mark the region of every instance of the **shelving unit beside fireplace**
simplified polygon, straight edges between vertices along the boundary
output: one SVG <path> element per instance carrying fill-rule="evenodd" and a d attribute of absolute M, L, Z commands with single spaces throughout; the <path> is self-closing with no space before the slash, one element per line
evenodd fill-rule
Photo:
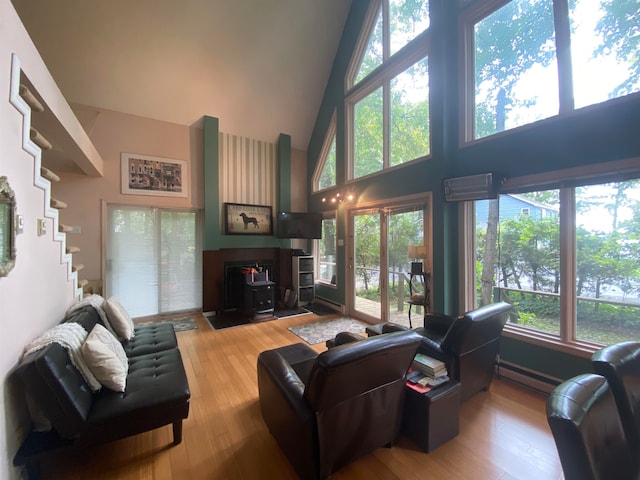
<path fill-rule="evenodd" d="M 299 307 L 314 302 L 315 298 L 315 293 L 314 256 L 292 256 L 292 277 L 293 291 L 297 296 L 297 304 Z"/>

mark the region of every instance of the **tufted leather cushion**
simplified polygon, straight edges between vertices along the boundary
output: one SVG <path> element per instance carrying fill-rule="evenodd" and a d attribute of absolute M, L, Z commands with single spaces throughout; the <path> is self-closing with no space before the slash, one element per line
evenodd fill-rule
<path fill-rule="evenodd" d="M 63 322 L 74 322 L 80 324 L 88 333 L 92 331 L 93 327 L 97 324 L 99 324 L 106 327 L 101 320 L 100 316 L 92 305 L 86 305 L 71 312 L 66 315 Z"/>
<path fill-rule="evenodd" d="M 170 349 L 177 348 L 178 344 L 174 328 L 170 323 L 153 323 L 142 325 L 136 325 L 134 329 L 134 336 L 128 341 L 122 342 L 128 358 L 129 357 L 146 354 Z M 100 316 L 92 305 L 87 305 L 76 310 L 70 313 L 65 317 L 64 322 L 75 322 L 80 324 L 89 333 L 97 323 L 107 327 L 102 322 Z"/>
<path fill-rule="evenodd" d="M 116 392 L 104 389 L 95 395 L 93 407 L 79 436 L 79 440 L 84 443 L 96 443 L 124 437 L 152 429 L 166 424 L 174 418 L 186 418 L 188 414 L 190 393 L 186 375 L 179 349 L 174 349 L 138 356 L 129 359 L 129 371 L 125 392 Z"/>
<path fill-rule="evenodd" d="M 178 344 L 174 328 L 170 323 L 154 323 L 135 327 L 135 335 L 128 341 L 123 342 L 123 346 L 128 357 L 132 357 L 177 348 Z"/>

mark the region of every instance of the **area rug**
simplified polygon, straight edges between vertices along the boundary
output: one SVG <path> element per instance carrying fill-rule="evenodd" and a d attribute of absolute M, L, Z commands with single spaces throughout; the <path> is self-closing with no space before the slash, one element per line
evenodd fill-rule
<path fill-rule="evenodd" d="M 183 318 L 169 319 L 156 321 L 152 321 L 141 323 L 136 324 L 139 325 L 145 325 L 155 323 L 169 323 L 173 324 L 175 332 L 178 332 L 196 329 L 198 328 L 195 318 L 191 317 L 185 317 Z"/>
<path fill-rule="evenodd" d="M 322 321 L 303 325 L 288 327 L 290 331 L 311 345 L 321 343 L 333 338 L 340 332 L 363 333 L 368 324 L 354 319 L 346 318 L 339 318 L 327 321 Z"/>
<path fill-rule="evenodd" d="M 277 309 L 274 311 L 274 315 L 279 318 L 281 318 L 293 316 L 306 314 L 311 313 L 310 311 L 305 308 L 295 308 L 293 309 Z"/>

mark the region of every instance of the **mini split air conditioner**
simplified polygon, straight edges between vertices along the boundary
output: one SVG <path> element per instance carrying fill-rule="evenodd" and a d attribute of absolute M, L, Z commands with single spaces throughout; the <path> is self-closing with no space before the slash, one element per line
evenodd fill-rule
<path fill-rule="evenodd" d="M 467 201 L 497 198 L 497 187 L 493 173 L 486 173 L 474 175 L 444 179 L 443 184 L 445 200 L 450 202 L 459 201 Z"/>

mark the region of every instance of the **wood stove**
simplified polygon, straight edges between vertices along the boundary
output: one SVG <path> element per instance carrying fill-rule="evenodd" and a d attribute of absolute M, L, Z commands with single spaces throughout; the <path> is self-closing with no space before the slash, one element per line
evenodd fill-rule
<path fill-rule="evenodd" d="M 257 315 L 274 314 L 276 284 L 271 280 L 271 264 L 260 264 L 261 271 L 252 273 L 245 273 L 253 268 L 249 262 L 225 262 L 225 282 L 224 286 L 225 294 L 224 309 L 238 309 L 250 315 Z"/>
<path fill-rule="evenodd" d="M 242 310 L 247 313 L 253 315 L 273 315 L 275 303 L 275 283 L 271 281 L 265 280 L 263 281 L 245 282 L 243 286 L 243 299 Z"/>

